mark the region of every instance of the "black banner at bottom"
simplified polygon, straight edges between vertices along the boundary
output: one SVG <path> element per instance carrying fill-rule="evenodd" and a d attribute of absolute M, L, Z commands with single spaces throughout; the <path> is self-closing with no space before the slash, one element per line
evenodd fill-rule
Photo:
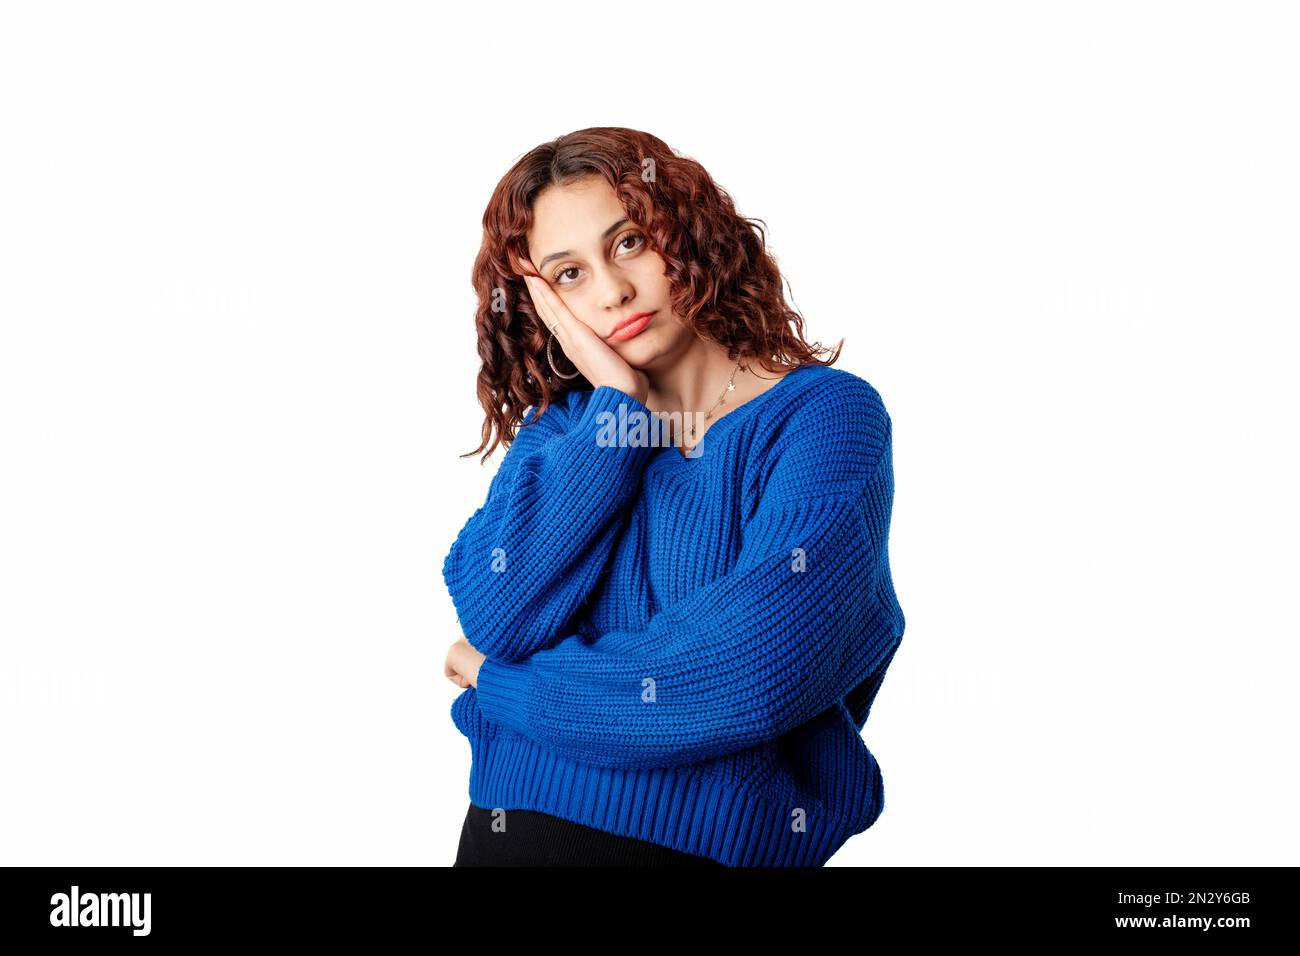
<path fill-rule="evenodd" d="M 674 934 L 681 919 L 733 929 L 750 921 L 758 934 L 781 928 L 815 936 L 845 928 L 870 934 L 885 928 L 921 940 L 982 941 L 1132 939 L 1141 943 L 1206 941 L 1229 946 L 1288 939 L 1293 868 L 976 868 L 825 868 L 820 871 L 687 869 L 667 879 L 662 872 L 595 874 L 578 869 L 544 875 L 514 867 L 484 875 L 465 868 L 193 867 L 165 868 L 4 868 L 0 907 L 1 940 L 44 944 L 75 939 L 94 945 L 150 946 L 151 941 L 219 944 L 275 941 L 378 944 L 444 936 L 454 944 L 468 930 L 477 943 L 485 930 L 518 931 L 532 914 L 576 932 L 576 944 L 590 925 L 635 914 L 637 931 L 656 932 L 656 924 L 671 920 Z"/>

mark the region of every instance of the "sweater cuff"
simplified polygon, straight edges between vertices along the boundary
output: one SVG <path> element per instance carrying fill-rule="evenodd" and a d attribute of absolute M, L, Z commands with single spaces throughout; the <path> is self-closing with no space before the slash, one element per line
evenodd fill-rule
<path fill-rule="evenodd" d="M 527 725 L 528 689 L 531 676 L 531 667 L 527 662 L 507 662 L 486 656 L 480 665 L 477 677 L 476 689 L 479 706 L 485 718 L 494 723 L 521 732 Z"/>

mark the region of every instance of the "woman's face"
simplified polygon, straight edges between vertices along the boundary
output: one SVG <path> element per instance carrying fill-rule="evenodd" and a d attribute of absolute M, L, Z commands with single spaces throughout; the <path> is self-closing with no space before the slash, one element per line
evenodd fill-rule
<path fill-rule="evenodd" d="M 593 331 L 633 367 L 644 368 L 655 365 L 655 359 L 678 351 L 691 335 L 674 315 L 669 299 L 670 289 L 663 258 L 649 247 L 644 231 L 629 221 L 611 186 L 601 177 L 593 175 L 568 186 L 549 186 L 538 195 L 533 208 L 534 223 L 526 236 L 530 260 L 576 318 Z M 647 323 L 624 324 L 639 313 L 653 313 Z"/>

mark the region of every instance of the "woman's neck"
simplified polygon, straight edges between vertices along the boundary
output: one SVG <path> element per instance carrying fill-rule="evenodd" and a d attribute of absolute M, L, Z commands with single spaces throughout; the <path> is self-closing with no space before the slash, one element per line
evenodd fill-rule
<path fill-rule="evenodd" d="M 737 367 L 738 360 L 728 358 L 725 349 L 715 344 L 696 341 L 686 352 L 675 358 L 670 366 L 661 370 L 645 369 L 650 382 L 646 406 L 653 411 L 707 414 L 726 392 L 726 402 L 715 411 L 715 415 L 733 401 L 739 403 L 741 395 L 749 394 L 756 384 L 762 391 L 762 382 L 751 373 Z M 727 384 L 734 379 L 735 391 L 727 391 Z"/>

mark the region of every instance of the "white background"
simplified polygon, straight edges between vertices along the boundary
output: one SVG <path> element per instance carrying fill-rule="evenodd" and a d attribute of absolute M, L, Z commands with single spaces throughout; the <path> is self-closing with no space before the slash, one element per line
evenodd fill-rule
<path fill-rule="evenodd" d="M 451 723 L 443 654 L 460 632 L 439 569 L 500 460 L 458 459 L 480 440 L 470 270 L 490 189 L 527 149 L 573 129 L 606 124 L 646 129 L 704 164 L 748 216 L 760 217 L 813 340 L 847 343 L 840 364 L 878 387 L 894 420 L 896 494 L 890 556 L 908 631 L 863 734 L 885 774 L 886 811 L 829 864 L 1296 864 L 1296 350 L 1300 213 L 1295 7 L 1261 3 L 725 4 L 11 3 L 0 14 L 0 765 L 0 864 L 450 864 L 467 803 L 468 744 Z"/>

